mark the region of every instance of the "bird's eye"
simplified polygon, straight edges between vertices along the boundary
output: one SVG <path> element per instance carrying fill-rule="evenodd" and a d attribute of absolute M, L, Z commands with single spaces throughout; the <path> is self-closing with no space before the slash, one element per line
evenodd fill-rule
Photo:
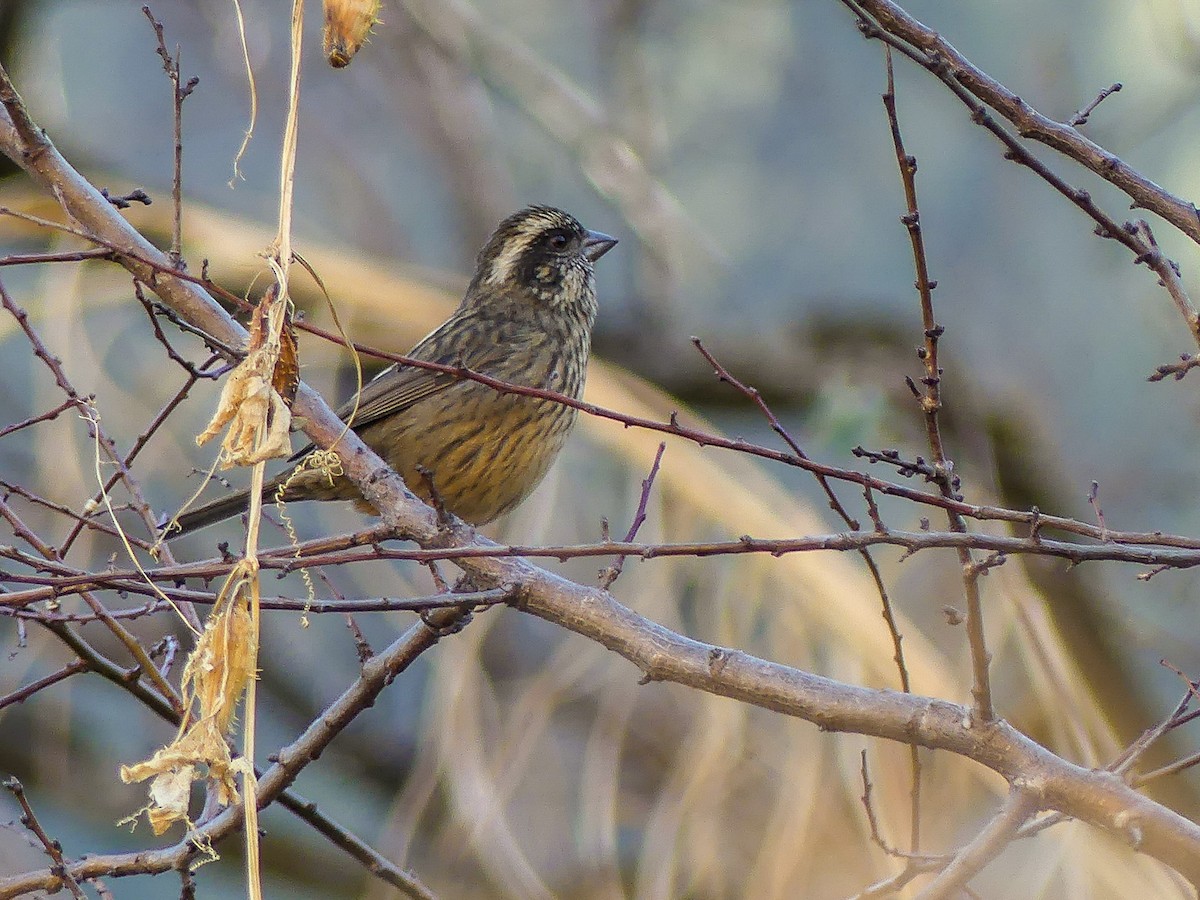
<path fill-rule="evenodd" d="M 556 251 L 561 251 L 565 249 L 570 241 L 566 234 L 559 232 L 550 236 L 549 241 L 549 246 Z"/>

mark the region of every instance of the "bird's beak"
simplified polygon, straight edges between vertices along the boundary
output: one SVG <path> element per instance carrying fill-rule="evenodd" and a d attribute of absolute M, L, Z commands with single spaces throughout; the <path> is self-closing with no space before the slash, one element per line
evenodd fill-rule
<path fill-rule="evenodd" d="M 589 261 L 593 263 L 609 251 L 618 243 L 617 239 L 606 234 L 589 230 L 583 243 L 583 254 Z"/>

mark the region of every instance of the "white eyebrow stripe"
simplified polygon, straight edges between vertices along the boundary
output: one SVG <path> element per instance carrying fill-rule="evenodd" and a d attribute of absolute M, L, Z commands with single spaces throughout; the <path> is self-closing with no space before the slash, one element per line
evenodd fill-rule
<path fill-rule="evenodd" d="M 505 282 L 510 272 L 514 270 L 521 257 L 530 246 L 537 232 L 527 232 L 514 235 L 504 243 L 502 251 L 492 262 L 490 270 L 485 278 L 485 282 L 492 285 L 498 285 Z"/>

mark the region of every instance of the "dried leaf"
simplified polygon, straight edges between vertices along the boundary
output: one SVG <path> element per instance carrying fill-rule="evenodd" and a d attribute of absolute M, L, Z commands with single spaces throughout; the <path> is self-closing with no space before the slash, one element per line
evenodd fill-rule
<path fill-rule="evenodd" d="M 256 563 L 244 559 L 225 582 L 205 629 L 185 666 L 181 685 L 189 708 L 198 704 L 198 714 L 185 720 L 174 740 L 145 761 L 120 768 L 120 777 L 126 784 L 154 778 L 149 789 L 150 803 L 144 810 L 156 836 L 176 822 L 186 822 L 191 782 L 205 774 L 216 785 L 218 801 L 227 806 L 239 801 L 236 777 L 248 770 L 244 760 L 233 760 L 227 739 L 232 730 L 237 706 L 255 672 L 253 668 L 258 638 L 250 608 L 258 587 Z"/>
<path fill-rule="evenodd" d="M 273 458 L 290 456 L 292 451 L 290 436 L 291 415 L 289 405 L 299 383 L 299 365 L 287 302 L 279 302 L 277 290 L 272 288 L 259 303 L 251 320 L 247 356 L 230 374 L 223 387 L 216 411 L 206 428 L 195 439 L 202 446 L 228 426 L 222 445 L 219 464 L 221 469 L 251 465 Z"/>
<path fill-rule="evenodd" d="M 297 340 L 290 313 L 287 313 L 280 336 L 280 347 L 278 360 L 275 367 L 272 387 L 290 409 L 296 395 L 300 379 L 300 370 Z"/>
<path fill-rule="evenodd" d="M 323 33 L 324 50 L 331 65 L 336 68 L 346 67 L 369 36 L 371 28 L 378 22 L 377 14 L 380 8 L 380 0 L 324 0 L 325 22 Z"/>

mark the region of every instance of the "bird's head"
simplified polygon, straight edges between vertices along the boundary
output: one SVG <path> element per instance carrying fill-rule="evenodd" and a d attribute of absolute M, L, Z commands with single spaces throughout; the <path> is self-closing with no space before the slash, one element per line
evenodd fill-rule
<path fill-rule="evenodd" d="M 510 216 L 499 225 L 478 256 L 476 272 L 467 296 L 481 299 L 499 293 L 513 298 L 528 299 L 547 307 L 566 306 L 595 308 L 593 264 L 617 243 L 616 239 L 602 233 L 587 230 L 572 216 L 558 209 L 545 206 L 531 206 Z"/>

